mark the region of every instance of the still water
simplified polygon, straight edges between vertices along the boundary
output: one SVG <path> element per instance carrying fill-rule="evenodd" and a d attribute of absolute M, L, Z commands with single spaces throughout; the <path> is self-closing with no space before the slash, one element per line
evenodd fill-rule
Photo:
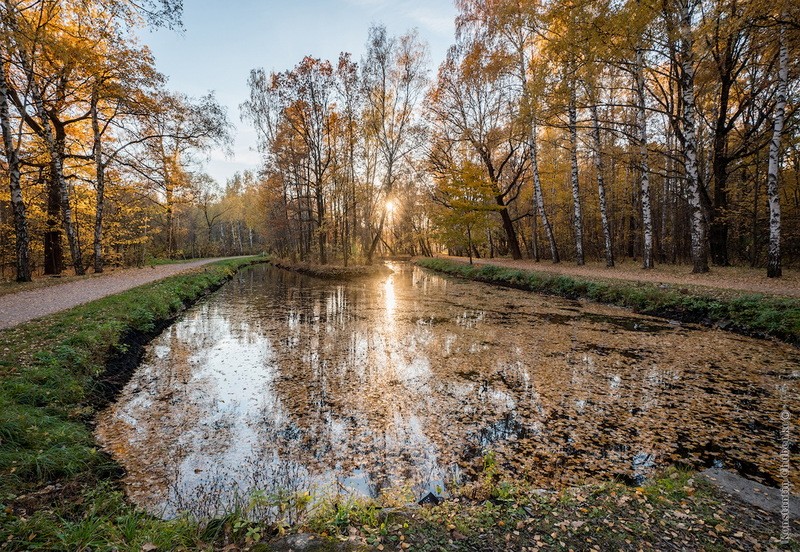
<path fill-rule="evenodd" d="M 800 382 L 800 351 L 789 346 L 635 315 L 622 309 L 559 299 L 443 277 L 399 262 L 391 275 L 349 283 L 329 283 L 262 265 L 248 269 L 210 298 L 190 309 L 149 345 L 144 360 L 117 401 L 98 419 L 98 440 L 126 469 L 125 487 L 132 500 L 157 515 L 171 517 L 183 512 L 204 518 L 231 509 L 256 491 L 346 492 L 374 496 L 404 487 L 419 496 L 476 476 L 490 450 L 503 474 L 547 488 L 617 477 L 636 482 L 655 469 L 677 463 L 730 468 L 770 485 L 780 484 L 781 411 L 788 408 L 793 426 L 800 415 L 797 399 Z M 798 489 L 800 457 L 796 438 L 791 445 L 791 480 Z"/>

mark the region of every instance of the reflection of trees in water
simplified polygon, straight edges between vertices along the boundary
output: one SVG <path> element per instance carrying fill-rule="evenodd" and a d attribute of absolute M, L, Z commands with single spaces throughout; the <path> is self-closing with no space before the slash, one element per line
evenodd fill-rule
<path fill-rule="evenodd" d="M 498 467 L 509 475 L 545 487 L 617 476 L 633 480 L 664 464 L 682 461 L 698 466 L 718 460 L 768 481 L 778 473 L 777 461 L 771 457 L 781 408 L 773 387 L 783 371 L 766 372 L 759 367 L 798 365 L 800 354 L 783 346 L 686 328 L 663 329 L 640 317 L 625 318 L 613 309 L 588 304 L 580 311 L 571 304 L 510 290 L 496 290 L 472 283 L 434 277 L 415 269 L 395 273 L 390 286 L 377 279 L 342 286 L 269 269 L 255 269 L 263 278 L 234 284 L 172 331 L 171 355 L 164 363 L 179 363 L 169 377 L 151 374 L 153 381 L 140 384 L 158 387 L 165 398 L 158 418 L 145 425 L 159 436 L 165 423 L 190 427 L 199 407 L 210 409 L 204 419 L 212 428 L 188 428 L 179 441 L 191 449 L 176 456 L 182 461 L 170 500 L 174 509 L 205 500 L 207 504 L 237 504 L 254 489 L 350 488 L 373 497 L 390 487 L 409 485 L 420 495 L 450 481 L 462 468 L 468 477 L 478 472 L 485 449 L 493 449 Z M 227 343 L 227 362 L 254 362 L 241 368 L 244 380 L 236 382 L 255 403 L 239 410 L 219 401 L 220 385 L 230 395 L 232 383 L 217 381 L 194 362 L 220 343 Z M 184 398 L 170 406 L 168 396 L 187 381 L 210 400 L 194 404 Z M 265 354 L 253 361 L 255 349 Z"/>
<path fill-rule="evenodd" d="M 284 521 L 290 524 L 297 522 L 305 507 L 304 495 L 312 490 L 313 480 L 304 466 L 299 463 L 282 459 L 275 455 L 263 456 L 248 456 L 241 465 L 235 466 L 224 465 L 213 468 L 199 478 L 181 471 L 169 486 L 169 496 L 164 504 L 163 517 L 173 517 L 179 513 L 188 515 L 197 519 L 211 519 L 227 513 L 237 511 L 252 519 L 270 522 Z"/>

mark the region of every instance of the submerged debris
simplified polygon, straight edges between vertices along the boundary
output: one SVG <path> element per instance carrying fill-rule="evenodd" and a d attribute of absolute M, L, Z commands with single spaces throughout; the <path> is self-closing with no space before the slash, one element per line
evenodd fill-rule
<path fill-rule="evenodd" d="M 440 504 L 444 500 L 440 497 L 436 496 L 433 492 L 429 492 L 419 500 L 418 499 L 417 504 L 422 505 L 431 505 L 435 506 Z"/>

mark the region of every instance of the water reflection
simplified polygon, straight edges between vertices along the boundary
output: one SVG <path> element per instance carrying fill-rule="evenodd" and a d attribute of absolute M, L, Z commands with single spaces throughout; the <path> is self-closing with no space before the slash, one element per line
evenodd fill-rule
<path fill-rule="evenodd" d="M 781 402 L 775 386 L 782 377 L 796 397 L 798 351 L 789 347 L 720 333 L 666 325 L 616 309 L 587 305 L 439 277 L 410 266 L 396 265 L 390 277 L 345 285 L 319 281 L 266 267 L 253 268 L 171 326 L 149 347 L 146 358 L 117 403 L 99 419 L 98 437 L 127 470 L 126 487 L 133 501 L 167 518 L 185 510 L 203 518 L 246 502 L 254 490 L 272 494 L 288 490 L 361 493 L 372 496 L 404 485 L 419 496 L 476 474 L 485 450 L 494 450 L 498 466 L 511 476 L 549 487 L 617 476 L 636 481 L 658 466 L 681 461 L 700 466 L 718 461 L 771 484 L 777 479 Z M 794 445 L 791 478 L 798 485 L 798 449 Z"/>

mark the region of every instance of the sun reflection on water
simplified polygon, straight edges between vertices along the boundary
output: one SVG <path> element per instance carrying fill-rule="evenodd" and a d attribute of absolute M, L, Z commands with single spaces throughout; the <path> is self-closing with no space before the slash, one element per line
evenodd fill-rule
<path fill-rule="evenodd" d="M 382 289 L 384 301 L 385 317 L 387 321 L 393 322 L 394 319 L 397 302 L 394 283 L 394 274 L 390 274 L 382 285 Z"/>

